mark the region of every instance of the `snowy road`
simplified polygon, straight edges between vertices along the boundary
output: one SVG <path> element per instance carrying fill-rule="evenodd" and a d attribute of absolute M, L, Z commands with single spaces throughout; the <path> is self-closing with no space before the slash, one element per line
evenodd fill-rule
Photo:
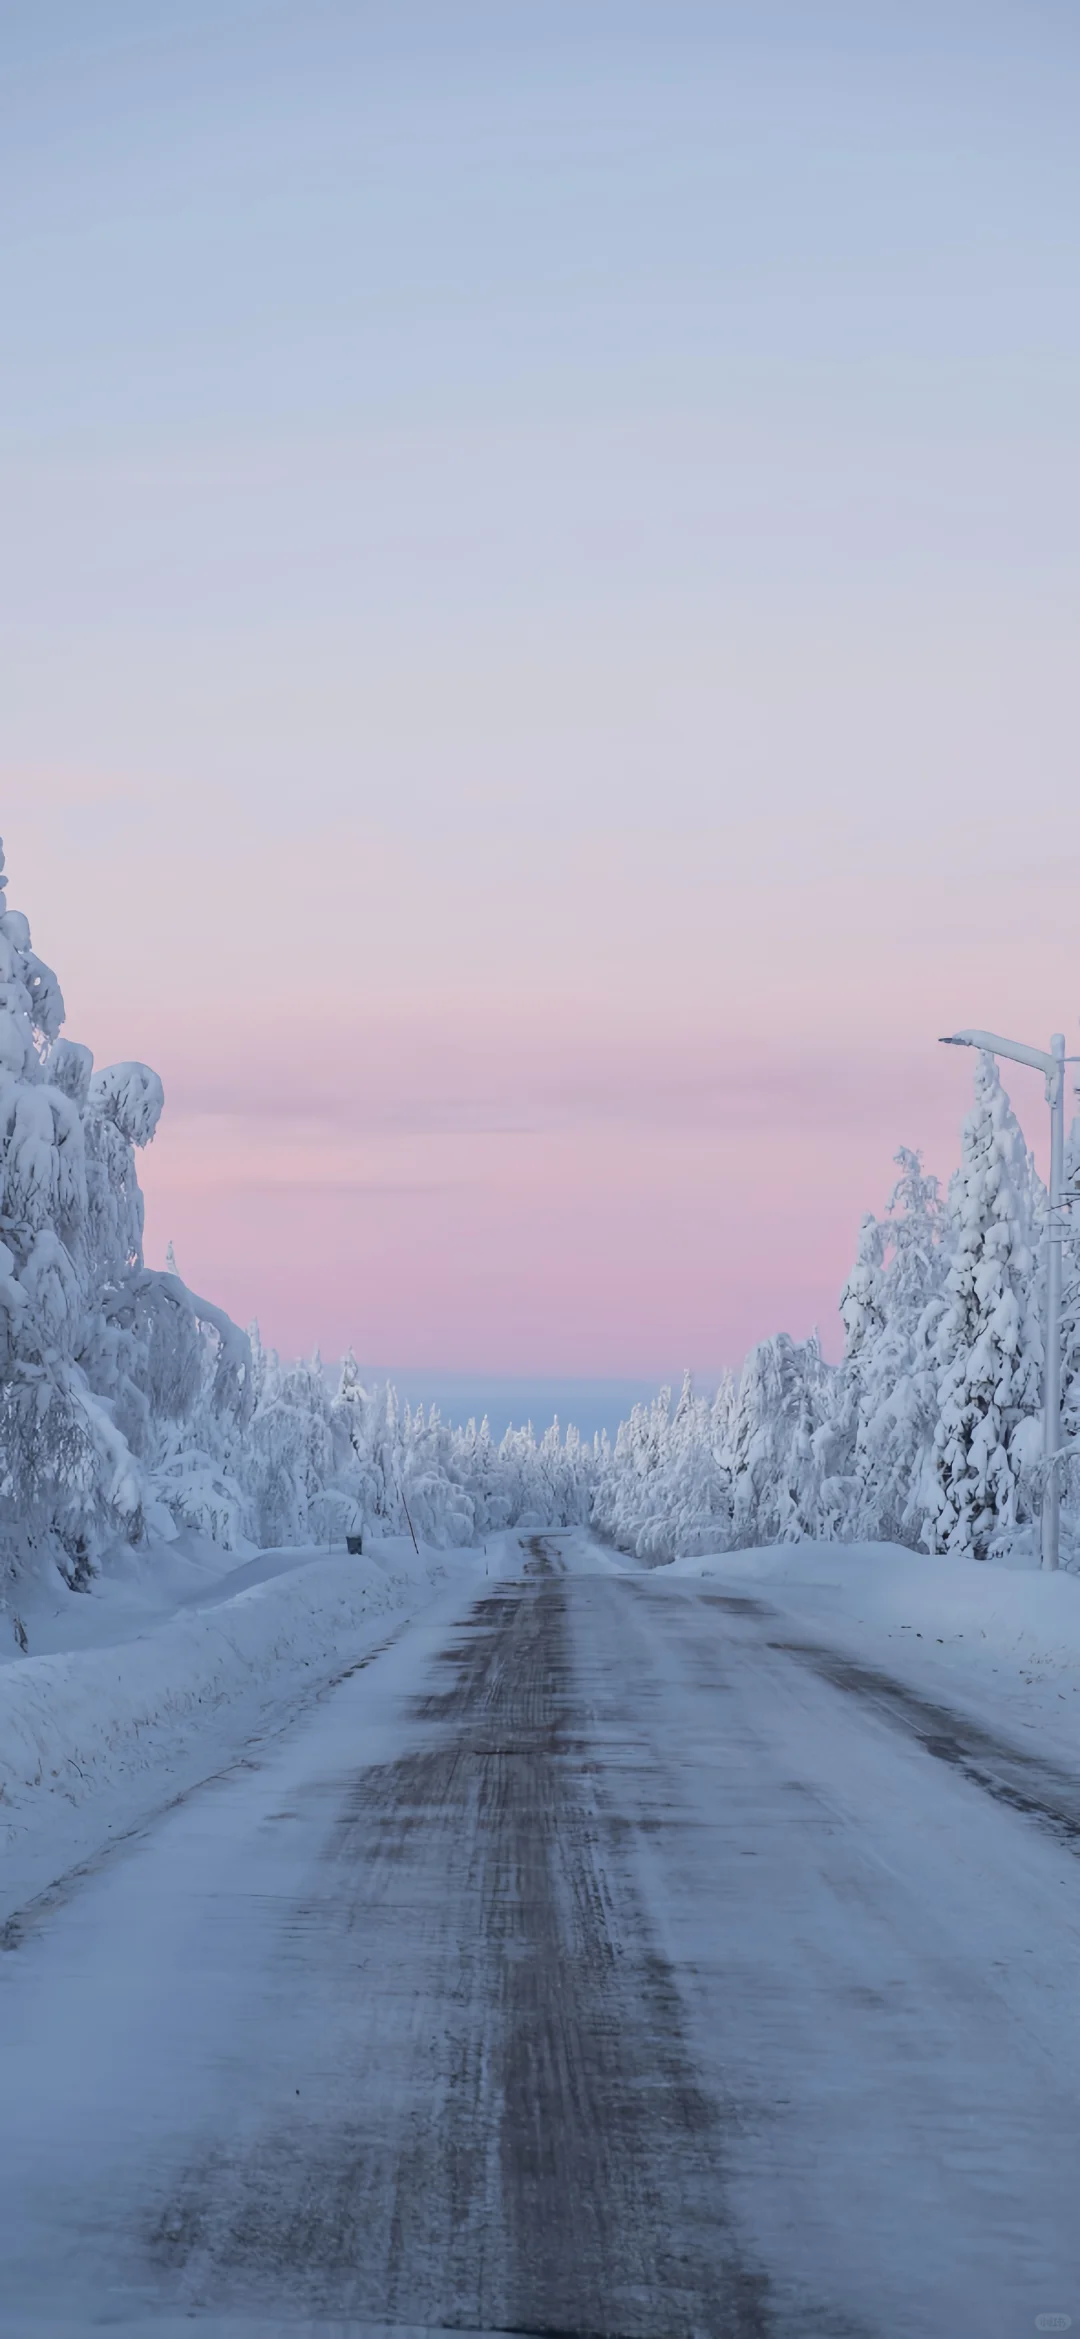
<path fill-rule="evenodd" d="M 209 1785 L 10 1927 L 0 1974 L 2 2330 L 267 2332 L 304 2329 L 767 2339 L 1014 2339 L 1047 2315 L 1080 2319 L 1080 1779 L 830 1649 L 772 1601 L 673 1578 L 613 1574 L 558 1537 L 536 1548 L 526 1576 L 413 1622 L 263 1756 Z"/>

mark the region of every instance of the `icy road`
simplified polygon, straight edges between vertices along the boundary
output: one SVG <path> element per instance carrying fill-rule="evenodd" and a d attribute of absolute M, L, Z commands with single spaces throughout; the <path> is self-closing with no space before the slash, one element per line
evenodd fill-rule
<path fill-rule="evenodd" d="M 1003 2339 L 1080 2322 L 1080 1782 L 1064 1768 L 834 1650 L 770 1601 L 691 1580 L 618 1574 L 557 1537 L 534 1545 L 522 1577 L 446 1596 L 276 1740 L 12 1919 L 0 1968 L 0 2326 L 6 2332 L 270 2332 L 622 2334 L 627 2339 L 857 2339 Z"/>

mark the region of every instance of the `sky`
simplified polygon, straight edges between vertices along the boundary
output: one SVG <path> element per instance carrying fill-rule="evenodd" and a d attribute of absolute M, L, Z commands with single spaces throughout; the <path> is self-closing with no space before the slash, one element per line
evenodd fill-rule
<path fill-rule="evenodd" d="M 1080 30 L 1072 2 L 715 0 L 393 0 L 9 0 L 0 29 L 0 809 L 14 901 L 66 989 L 71 1037 L 161 1070 L 167 1111 L 142 1167 L 151 1262 L 172 1238 L 184 1277 L 288 1353 L 319 1347 L 421 1375 L 709 1377 L 778 1327 L 838 1345 L 837 1299 L 863 1211 L 884 1206 L 902 1142 L 946 1174 L 956 1160 L 972 1067 L 937 1036 L 966 1023 L 1078 1048 L 1076 646 L 1080 605 Z M 1042 1146 L 1042 1085 L 1022 1071 L 1009 1084 L 1028 1134 Z"/>

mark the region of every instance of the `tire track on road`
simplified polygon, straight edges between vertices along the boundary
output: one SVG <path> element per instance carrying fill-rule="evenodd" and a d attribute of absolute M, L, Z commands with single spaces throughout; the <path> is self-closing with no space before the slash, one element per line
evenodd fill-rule
<path fill-rule="evenodd" d="M 190 2308 L 347 2315 L 379 2323 L 591 2339 L 769 2339 L 767 2280 L 743 2254 L 724 2199 L 728 2134 L 722 2110 L 705 2097 L 689 2060 L 675 1979 L 657 1950 L 617 1827 L 606 1822 L 598 1792 L 599 1757 L 573 1685 L 567 1606 L 573 1590 L 536 1541 L 532 1577 L 480 1600 L 440 1665 L 443 1681 L 415 1705 L 418 1750 L 355 1777 L 331 1844 L 331 1901 L 299 1921 L 291 1949 L 299 1987 L 342 1994 L 339 2084 L 315 2122 L 284 2104 L 275 2122 L 194 2167 L 154 2224 L 150 2256 Z"/>
<path fill-rule="evenodd" d="M 917 1741 L 932 1757 L 949 1765 L 994 1800 L 1035 1821 L 1076 1853 L 1080 1848 L 1080 1777 L 1042 1756 L 1033 1754 L 884 1672 L 827 1647 L 807 1642 L 770 1640 L 764 1645 L 778 1653 L 792 1655 L 846 1694 L 872 1707 L 883 1719 Z"/>

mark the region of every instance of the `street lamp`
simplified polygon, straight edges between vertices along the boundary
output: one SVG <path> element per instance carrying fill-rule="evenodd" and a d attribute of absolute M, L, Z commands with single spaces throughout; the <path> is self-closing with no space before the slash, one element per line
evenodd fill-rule
<path fill-rule="evenodd" d="M 940 1044 L 970 1046 L 1040 1070 L 1045 1074 L 1046 1097 L 1050 1107 L 1051 1128 L 1044 1382 L 1044 1439 L 1041 1523 L 1041 1562 L 1043 1569 L 1056 1570 L 1059 1564 L 1060 1481 L 1057 1467 L 1061 1441 L 1061 1335 L 1064 1150 L 1065 1040 L 1062 1034 L 1053 1034 L 1049 1053 L 978 1030 L 965 1030 L 945 1037 Z"/>

